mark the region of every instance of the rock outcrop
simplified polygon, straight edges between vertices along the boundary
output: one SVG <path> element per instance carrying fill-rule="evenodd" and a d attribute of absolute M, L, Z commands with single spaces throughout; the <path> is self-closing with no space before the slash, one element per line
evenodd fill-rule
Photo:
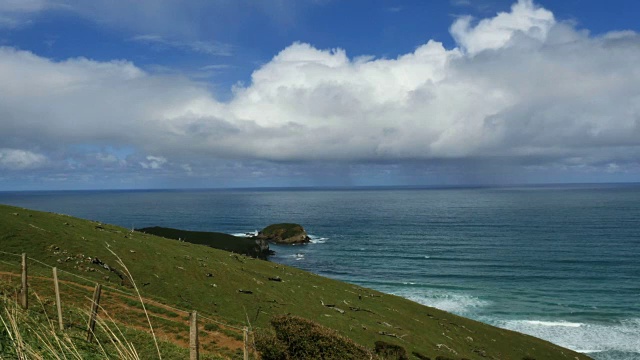
<path fill-rule="evenodd" d="M 269 245 L 267 241 L 264 239 L 255 238 L 255 245 L 252 252 L 248 253 L 248 255 L 254 257 L 265 260 L 271 255 L 275 255 L 273 251 L 269 249 Z"/>
<path fill-rule="evenodd" d="M 272 224 L 268 226 L 258 233 L 258 235 L 254 238 L 264 240 L 278 244 L 301 244 L 310 242 L 310 238 L 302 226 L 298 224 L 288 223 Z"/>

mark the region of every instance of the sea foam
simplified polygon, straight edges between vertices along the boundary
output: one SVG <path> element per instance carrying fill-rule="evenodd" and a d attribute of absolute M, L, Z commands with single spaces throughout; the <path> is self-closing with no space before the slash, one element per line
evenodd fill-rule
<path fill-rule="evenodd" d="M 315 244 L 320 244 L 324 243 L 329 239 L 325 237 L 316 236 L 316 235 L 309 234 L 310 242 L 310 243 Z"/>
<path fill-rule="evenodd" d="M 235 233 L 231 233 L 231 235 L 238 237 L 250 237 L 257 236 L 258 234 L 258 230 L 254 230 L 253 232 L 247 232 Z"/>
<path fill-rule="evenodd" d="M 528 320 L 508 320 L 491 322 L 493 325 L 520 332 L 547 340 L 578 352 L 594 354 L 594 358 L 620 358 L 618 357 L 605 357 L 606 353 L 615 352 L 624 353 L 624 359 L 640 359 L 640 319 L 630 319 L 610 324 L 580 323 L 564 321 Z M 603 352 L 602 357 L 598 354 Z"/>
<path fill-rule="evenodd" d="M 437 290 L 428 290 L 414 291 L 403 290 L 392 293 L 423 305 L 434 307 L 438 309 L 457 314 L 465 314 L 475 310 L 475 309 L 489 305 L 489 302 L 467 294 L 459 294 L 436 291 Z"/>
<path fill-rule="evenodd" d="M 578 323 L 563 321 L 544 321 L 530 320 L 526 320 L 523 322 L 533 325 L 547 326 L 574 327 L 579 327 L 584 326 L 586 325 L 582 323 Z"/>

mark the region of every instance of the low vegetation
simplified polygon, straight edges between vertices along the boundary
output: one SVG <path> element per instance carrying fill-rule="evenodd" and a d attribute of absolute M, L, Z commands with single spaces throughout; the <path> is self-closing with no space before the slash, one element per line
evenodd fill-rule
<path fill-rule="evenodd" d="M 103 315 L 98 317 L 94 335 L 95 341 L 90 343 L 85 340 L 87 334 L 88 308 L 82 309 L 70 303 L 66 308 L 65 330 L 60 332 L 52 307 L 52 300 L 48 297 L 40 297 L 37 292 L 32 293 L 37 300 L 29 310 L 22 310 L 15 301 L 6 295 L 14 290 L 5 282 L 0 282 L 2 311 L 0 311 L 0 359 L 18 359 L 22 360 L 35 359 L 110 359 L 135 360 L 157 358 L 157 351 L 152 336 L 148 331 L 141 330 L 115 321 L 105 309 L 101 309 Z M 160 341 L 159 348 L 165 358 L 183 358 L 187 356 L 187 350 L 169 341 Z"/>
<path fill-rule="evenodd" d="M 353 342 L 352 340 L 342 336 L 335 331 L 303 318 L 285 315 L 279 315 L 272 318 L 271 323 L 275 331 L 275 335 L 268 334 L 260 334 L 256 346 L 261 355 L 263 360 L 287 360 L 291 359 L 306 360 L 359 360 L 372 359 L 373 355 L 370 350 Z"/>
<path fill-rule="evenodd" d="M 101 350 L 83 340 L 86 323 L 82 313 L 87 311 L 93 287 L 97 282 L 104 285 L 101 316 L 108 313 L 125 337 L 135 348 L 141 359 L 158 358 L 143 308 L 133 303 L 139 300 L 130 281 L 126 281 L 126 271 L 113 253 L 118 254 L 135 280 L 155 332 L 164 359 L 185 358 L 188 351 L 188 311 L 196 310 L 201 314 L 200 337 L 202 359 L 241 359 L 243 340 L 241 327 L 249 326 L 251 347 L 260 345 L 261 337 L 273 336 L 279 345 L 267 349 L 263 347 L 263 358 L 287 358 L 278 356 L 297 356 L 290 343 L 312 344 L 313 340 L 304 338 L 310 334 L 322 334 L 329 344 L 342 343 L 351 348 L 371 352 L 372 356 L 395 356 L 388 351 L 375 354 L 376 342 L 386 342 L 385 348 L 402 347 L 409 359 L 560 359 L 581 360 L 589 357 L 539 339 L 488 325 L 418 304 L 399 297 L 326 278 L 290 267 L 200 245 L 163 238 L 93 221 L 0 205 L 0 280 L 5 298 L 12 300 L 19 285 L 20 258 L 15 254 L 26 253 L 29 257 L 30 302 L 35 305 L 41 299 L 45 309 L 40 315 L 23 317 L 18 309 L 16 317 L 19 330 L 46 324 L 55 314 L 50 266 L 58 267 L 63 296 L 62 301 L 67 329 L 60 336 L 71 337 L 84 358 L 100 358 Z M 0 336 L 1 349 L 13 349 L 8 333 L 9 325 Z M 23 338 L 34 347 L 38 340 L 25 330 Z M 104 350 L 110 358 L 118 358 L 117 351 L 108 345 Z M 104 345 L 109 343 L 108 334 L 98 336 Z M 296 333 L 297 337 L 287 338 L 277 334 Z M 30 306 L 29 314 L 36 311 L 36 305 Z"/>

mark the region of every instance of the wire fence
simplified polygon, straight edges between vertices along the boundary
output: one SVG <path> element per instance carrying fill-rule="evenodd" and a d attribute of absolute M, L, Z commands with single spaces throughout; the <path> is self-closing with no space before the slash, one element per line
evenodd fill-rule
<path fill-rule="evenodd" d="M 68 294 L 73 294 L 73 296 L 80 296 L 88 300 L 94 302 L 87 293 L 92 291 L 90 287 L 95 286 L 100 282 L 50 265 L 37 259 L 25 256 L 25 260 L 32 262 L 49 269 L 57 269 L 57 272 L 68 276 L 81 282 L 59 279 L 58 284 L 64 287 Z M 195 312 L 168 305 L 156 300 L 144 298 L 138 293 L 130 292 L 100 283 L 101 288 L 106 290 L 106 294 L 111 293 L 130 300 L 141 302 L 142 308 L 147 316 L 170 321 L 178 321 L 167 314 L 164 316 L 151 313 L 145 308 L 145 304 L 173 311 L 174 313 L 186 315 L 189 320 Z M 197 317 L 206 321 L 223 327 L 244 333 L 244 344 L 245 360 L 247 357 L 247 334 L 253 332 L 247 327 L 241 327 L 197 313 Z M 95 304 L 104 311 L 106 307 L 115 309 L 122 308 L 122 301 L 116 301 L 112 296 L 108 295 L 101 298 L 102 305 Z M 14 263 L 0 259 L 0 263 L 12 267 L 25 267 L 20 263 Z M 23 255 L 0 250 L 0 254 L 6 255 L 22 259 Z M 39 275 L 37 278 L 54 281 L 53 277 Z M 22 276 L 26 278 L 26 273 L 24 270 Z M 8 274 L 11 276 L 21 276 L 17 274 Z M 127 279 L 133 283 L 133 279 L 129 278 Z"/>
<path fill-rule="evenodd" d="M 128 292 L 108 285 L 102 284 L 102 287 L 111 291 L 116 292 L 129 297 L 138 299 L 139 298 L 137 294 L 132 292 Z M 95 284 L 96 280 L 81 276 L 72 272 L 67 271 L 63 269 L 57 268 L 58 272 L 66 274 L 91 284 Z M 178 312 L 188 315 L 190 315 L 192 311 L 182 309 L 155 301 L 156 300 L 143 299 L 152 304 L 155 303 L 162 304 L 162 306 L 172 310 Z M 199 317 L 223 326 L 241 331 L 245 329 L 244 328 L 236 326 L 201 315 Z M 27 259 L 52 270 L 55 267 L 34 258 L 27 257 Z M 2 251 L 0 251 L 1 254 L 13 256 L 20 258 L 23 255 Z M 20 266 L 20 263 L 15 264 L 0 260 L 0 262 L 12 266 Z"/>

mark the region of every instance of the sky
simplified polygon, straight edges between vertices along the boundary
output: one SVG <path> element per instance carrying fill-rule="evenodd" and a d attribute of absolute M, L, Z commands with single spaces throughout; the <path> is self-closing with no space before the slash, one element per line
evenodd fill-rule
<path fill-rule="evenodd" d="M 335 186 L 391 186 L 621 182 L 640 182 L 640 24 L 637 19 L 640 3 L 630 0 L 589 1 L 519 0 L 136 0 L 0 0 L 0 191 L 33 190 Z"/>

